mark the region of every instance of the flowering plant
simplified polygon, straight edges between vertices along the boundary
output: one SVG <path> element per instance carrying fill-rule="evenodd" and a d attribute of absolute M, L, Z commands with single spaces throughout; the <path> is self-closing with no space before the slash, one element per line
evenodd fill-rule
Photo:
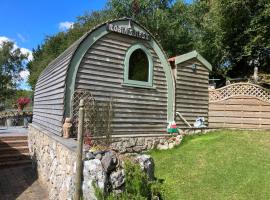
<path fill-rule="evenodd" d="M 18 110 L 23 110 L 25 106 L 31 102 L 31 100 L 29 98 L 25 97 L 20 97 L 17 101 L 18 106 Z"/>

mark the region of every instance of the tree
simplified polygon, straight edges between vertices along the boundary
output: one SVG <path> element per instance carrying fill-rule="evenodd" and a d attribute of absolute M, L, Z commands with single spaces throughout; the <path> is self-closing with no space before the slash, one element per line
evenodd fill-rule
<path fill-rule="evenodd" d="M 267 30 L 270 30 L 270 2 L 267 0 L 253 0 L 249 1 L 241 0 L 226 0 L 204 1 L 198 1 L 205 3 L 209 6 L 209 11 L 205 16 L 202 22 L 203 26 L 202 33 L 206 30 L 207 35 L 213 37 L 209 40 L 202 37 L 201 43 L 204 50 L 209 51 L 212 50 L 206 47 L 208 44 L 215 51 L 217 56 L 212 55 L 215 58 L 212 63 L 216 66 L 217 71 L 223 70 L 224 74 L 231 77 L 239 77 L 248 76 L 253 73 L 254 63 L 255 60 L 260 60 L 260 70 L 269 72 L 269 57 L 270 37 Z"/>
<path fill-rule="evenodd" d="M 13 89 L 15 89 L 21 78 L 19 74 L 24 68 L 25 64 L 25 62 L 28 56 L 27 54 L 23 54 L 19 48 L 15 48 L 14 43 L 9 41 L 4 41 L 0 46 L 0 102 L 2 102 L 9 97 L 12 93 Z"/>
<path fill-rule="evenodd" d="M 79 16 L 72 29 L 70 29 L 66 32 L 60 32 L 54 35 L 50 36 L 46 36 L 44 43 L 40 45 L 35 49 L 33 49 L 33 60 L 27 64 L 27 68 L 30 73 L 29 79 L 28 77 L 28 81 L 33 91 L 37 82 L 38 78 L 42 72 L 47 66 L 47 65 L 64 51 L 74 42 L 78 39 L 84 34 L 100 23 L 105 21 L 111 18 L 111 15 L 105 10 L 103 11 L 89 13 L 85 13 L 83 16 Z"/>
<path fill-rule="evenodd" d="M 195 49 L 211 63 L 213 67 L 212 76 L 225 79 L 226 76 L 235 77 L 249 76 L 252 72 L 255 64 L 259 65 L 259 71 L 270 73 L 270 34 L 268 34 L 270 27 L 270 0 L 193 0 L 191 4 L 183 0 L 109 0 L 105 9 L 97 12 L 86 13 L 78 18 L 72 29 L 46 38 L 43 44 L 37 47 L 33 52 L 34 60 L 27 65 L 30 72 L 29 82 L 33 90 L 41 71 L 54 59 L 80 37 L 98 24 L 105 22 L 110 19 L 126 17 L 130 17 L 142 24 L 150 31 L 161 44 L 163 48 L 169 57 L 186 53 Z"/>

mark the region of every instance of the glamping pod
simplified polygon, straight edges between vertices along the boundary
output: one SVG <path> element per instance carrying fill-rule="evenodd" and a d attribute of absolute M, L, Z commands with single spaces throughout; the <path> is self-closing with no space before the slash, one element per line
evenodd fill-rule
<path fill-rule="evenodd" d="M 179 128 L 186 128 L 193 127 L 195 120 L 199 117 L 204 117 L 206 127 L 208 123 L 208 112 L 209 96 L 208 91 L 209 77 L 209 73 L 212 69 L 211 64 L 206 60 L 196 51 L 192 51 L 192 52 L 171 58 L 169 60 L 173 71 L 175 82 L 175 98 L 176 122 Z"/>
<path fill-rule="evenodd" d="M 114 112 L 112 122 L 112 134 L 117 135 L 127 135 L 165 134 L 168 123 L 174 121 L 174 83 L 172 71 L 167 59 L 166 55 L 159 44 L 155 39 L 146 29 L 136 22 L 126 18 L 107 22 L 96 27 L 87 33 L 74 43 L 64 52 L 47 66 L 40 76 L 36 85 L 34 99 L 33 124 L 48 132 L 61 136 L 63 133 L 62 127 L 65 118 L 74 118 L 74 94 L 78 91 L 86 91 L 90 93 L 96 101 L 105 101 L 111 97 L 113 100 L 113 106 Z M 204 68 L 203 64 L 194 59 L 198 65 L 198 70 L 197 74 L 204 77 L 208 74 L 208 70 Z M 192 70 L 186 61 L 184 72 Z M 186 81 L 185 76 L 181 75 L 179 79 L 184 78 L 181 82 Z M 182 62 L 176 64 L 182 66 Z M 191 75 L 192 80 L 196 78 Z M 202 80 L 198 78 L 198 83 Z M 181 87 L 178 92 L 182 92 Z M 206 78 L 202 81 L 205 82 Z"/>

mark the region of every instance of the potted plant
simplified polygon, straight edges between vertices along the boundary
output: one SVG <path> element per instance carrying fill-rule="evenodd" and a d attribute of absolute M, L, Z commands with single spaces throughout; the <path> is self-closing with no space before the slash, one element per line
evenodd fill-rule
<path fill-rule="evenodd" d="M 26 106 L 30 103 L 31 100 L 29 98 L 25 97 L 21 97 L 17 100 L 18 108 L 18 112 L 23 111 L 23 110 L 25 107 Z M 28 118 L 26 113 L 24 111 L 22 115 L 23 117 L 23 125 L 24 123 L 23 127 L 25 128 L 28 128 Z"/>
<path fill-rule="evenodd" d="M 23 110 L 25 107 L 26 106 L 30 103 L 31 100 L 29 98 L 25 97 L 20 97 L 17 101 L 18 107 L 18 111 L 23 111 Z"/>
<path fill-rule="evenodd" d="M 6 125 L 7 127 L 11 127 L 12 125 L 12 121 L 13 115 L 9 112 L 10 113 L 6 112 L 5 115 L 6 121 Z"/>

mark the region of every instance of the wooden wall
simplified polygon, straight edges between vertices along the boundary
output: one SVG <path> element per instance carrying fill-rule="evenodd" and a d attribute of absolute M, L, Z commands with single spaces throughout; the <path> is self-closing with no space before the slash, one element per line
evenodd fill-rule
<path fill-rule="evenodd" d="M 244 128 L 251 129 L 270 129 L 270 103 L 251 96 L 236 96 L 223 100 L 209 103 L 209 127 L 214 128 L 241 128 L 246 129 Z"/>
<path fill-rule="evenodd" d="M 57 135 L 61 135 L 62 133 L 63 118 L 64 112 L 65 82 L 69 63 L 76 48 L 80 41 L 78 40 L 57 58 L 52 62 L 48 66 L 41 74 L 35 87 L 34 99 L 33 112 L 33 123 L 46 130 Z"/>
<path fill-rule="evenodd" d="M 192 59 L 177 65 L 176 74 L 176 112 L 179 112 L 192 126 L 197 117 L 204 117 L 207 126 L 208 120 L 208 87 L 209 73 L 208 69 L 195 59 Z M 176 122 L 179 127 L 185 127 L 183 128 L 189 127 L 176 115 Z M 195 62 L 197 65 L 197 69 L 194 73 L 192 66 Z"/>
<path fill-rule="evenodd" d="M 94 44 L 88 51 L 84 57 L 80 65 L 76 80 L 76 89 L 84 89 L 89 90 L 97 101 L 107 101 L 111 96 L 114 100 L 114 111 L 115 115 L 112 126 L 113 128 L 113 134 L 120 135 L 151 134 L 157 134 L 166 133 L 167 119 L 167 86 L 165 73 L 158 57 L 151 47 L 145 41 L 114 33 L 109 33 Z M 139 42 L 142 43 L 150 49 L 154 60 L 154 69 L 153 82 L 154 88 L 150 89 L 131 87 L 123 85 L 124 71 L 124 60 L 127 49 L 132 45 Z"/>

